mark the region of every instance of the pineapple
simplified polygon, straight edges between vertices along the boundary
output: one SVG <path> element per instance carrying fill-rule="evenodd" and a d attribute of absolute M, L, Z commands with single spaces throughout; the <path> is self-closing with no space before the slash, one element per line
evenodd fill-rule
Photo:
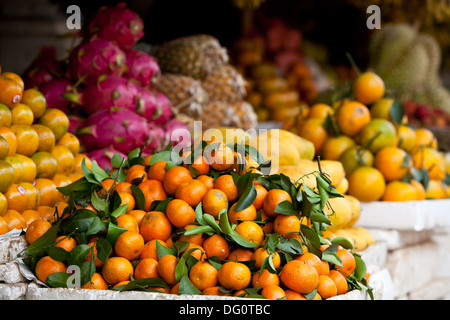
<path fill-rule="evenodd" d="M 232 104 L 222 101 L 217 100 L 209 103 L 204 107 L 202 115 L 199 120 L 201 120 L 203 129 L 222 127 L 232 127 L 241 128 L 245 130 L 257 127 L 257 117 L 255 112 L 250 104 L 242 100 Z"/>
<path fill-rule="evenodd" d="M 231 65 L 227 64 L 213 70 L 202 82 L 202 86 L 208 94 L 210 101 L 218 100 L 230 103 L 235 103 L 243 99 L 246 95 L 245 81 L 241 74 Z"/>
<path fill-rule="evenodd" d="M 153 54 L 158 59 L 158 63 L 163 73 L 172 73 L 190 76 L 196 79 L 203 79 L 213 70 L 219 66 L 228 63 L 229 57 L 226 49 L 220 45 L 219 41 L 214 36 L 199 34 L 178 38 L 167 42 L 155 47 Z"/>

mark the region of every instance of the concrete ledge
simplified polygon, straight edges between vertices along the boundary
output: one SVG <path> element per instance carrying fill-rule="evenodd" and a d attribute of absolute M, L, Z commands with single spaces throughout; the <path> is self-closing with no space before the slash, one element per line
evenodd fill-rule
<path fill-rule="evenodd" d="M 29 283 L 22 283 L 10 284 L 0 283 L 0 300 L 25 300 Z"/>
<path fill-rule="evenodd" d="M 4 264 L 0 264 L 0 282 L 11 283 L 15 283 L 26 282 L 27 279 L 24 277 L 20 271 L 19 264 L 14 261 Z"/>
<path fill-rule="evenodd" d="M 5 235 L 0 237 L 0 264 L 8 263 L 16 259 L 18 254 L 28 246 L 28 244 L 25 239 L 25 236 L 15 235 Z"/>

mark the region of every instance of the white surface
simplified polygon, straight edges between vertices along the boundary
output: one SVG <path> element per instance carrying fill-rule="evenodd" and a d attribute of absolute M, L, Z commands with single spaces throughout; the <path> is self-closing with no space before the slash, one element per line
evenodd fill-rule
<path fill-rule="evenodd" d="M 420 231 L 442 227 L 450 227 L 450 199 L 442 200 L 429 200 L 417 201 L 395 202 L 385 202 L 381 201 L 371 202 L 361 202 L 361 215 L 356 224 L 358 226 L 373 228 L 391 229 Z"/>

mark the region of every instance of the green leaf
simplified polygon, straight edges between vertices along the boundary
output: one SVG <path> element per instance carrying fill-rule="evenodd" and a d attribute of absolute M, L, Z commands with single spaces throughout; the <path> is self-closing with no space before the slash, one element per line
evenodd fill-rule
<path fill-rule="evenodd" d="M 128 204 L 123 204 L 125 205 L 122 205 L 116 209 L 111 213 L 111 216 L 116 218 L 120 216 L 121 215 L 126 213 L 128 209 Z"/>
<path fill-rule="evenodd" d="M 163 245 L 158 241 L 156 241 L 156 245 L 157 255 L 159 259 L 168 254 L 176 256 L 176 254 L 175 250 L 172 249 Z"/>
<path fill-rule="evenodd" d="M 136 208 L 139 210 L 145 210 L 145 197 L 142 191 L 138 186 L 132 185 L 131 184 L 131 189 L 133 194 L 136 201 Z"/>
<path fill-rule="evenodd" d="M 206 214 L 203 214 L 203 219 L 206 224 L 212 228 L 213 228 L 216 233 L 222 233 L 222 231 L 220 227 L 215 220 L 215 219 L 212 215 L 208 214 L 204 213 Z"/>
<path fill-rule="evenodd" d="M 149 162 L 150 165 L 152 165 L 159 161 L 167 161 L 167 162 L 171 161 L 171 151 L 167 150 L 169 151 L 164 151 L 154 154 L 151 158 Z"/>
<path fill-rule="evenodd" d="M 56 272 L 58 273 L 53 273 L 51 274 L 47 277 L 46 282 L 50 287 L 55 288 L 67 288 L 67 283 L 68 279 L 71 275 L 69 273 L 65 272 Z"/>
<path fill-rule="evenodd" d="M 122 291 L 138 290 L 142 291 L 153 292 L 160 292 L 158 291 L 150 288 L 167 288 L 167 284 L 160 278 L 154 277 L 149 277 L 151 278 L 146 278 L 134 280 L 124 285 L 115 287 L 113 290 Z"/>
<path fill-rule="evenodd" d="M 68 252 L 64 249 L 60 247 L 51 246 L 48 251 L 48 255 L 53 259 L 57 261 L 65 261 L 69 258 L 70 254 L 69 252 Z"/>
<path fill-rule="evenodd" d="M 91 167 L 91 171 L 95 178 L 97 182 L 100 182 L 104 180 L 105 179 L 109 178 L 109 176 L 98 164 L 96 160 L 93 160 L 92 163 Z M 84 158 L 83 161 L 85 160 Z"/>
<path fill-rule="evenodd" d="M 80 273 L 81 273 L 80 277 L 80 281 L 81 285 L 83 285 L 89 282 L 92 278 L 92 277 L 96 270 L 95 264 L 93 260 L 89 261 L 87 261 L 82 263 L 80 267 Z"/>
<path fill-rule="evenodd" d="M 48 248 L 53 245 L 54 242 L 57 236 L 57 233 L 60 226 L 60 224 L 62 220 L 59 220 L 49 228 L 44 234 L 31 244 L 25 249 L 25 253 L 30 256 L 41 254 L 47 252 Z"/>
<path fill-rule="evenodd" d="M 86 235 L 94 235 L 106 229 L 106 222 L 102 221 L 97 215 L 96 217 L 94 217 L 91 224 L 86 232 Z"/>
<path fill-rule="evenodd" d="M 309 300 L 313 300 L 317 293 L 317 289 L 314 289 L 314 290 L 308 293 L 304 294 L 303 294 L 305 298 L 307 298 Z"/>
<path fill-rule="evenodd" d="M 111 247 L 114 247 L 116 241 L 120 234 L 126 231 L 127 231 L 127 229 L 120 227 L 110 222 L 108 224 L 108 230 L 106 238 L 106 240 L 110 243 Z"/>
<path fill-rule="evenodd" d="M 210 226 L 208 225 L 205 225 L 201 226 L 195 227 L 185 231 L 184 234 L 185 236 L 189 236 L 201 233 L 206 233 L 213 232 L 217 231 Z"/>
<path fill-rule="evenodd" d="M 285 215 L 296 215 L 297 213 L 294 209 L 292 202 L 285 200 L 277 205 L 274 210 L 275 213 L 277 213 Z"/>
<path fill-rule="evenodd" d="M 234 231 L 232 233 L 228 235 L 229 238 L 236 243 L 241 246 L 247 248 L 254 248 L 260 245 L 250 242 L 238 233 Z"/>
<path fill-rule="evenodd" d="M 78 209 L 71 215 L 67 219 L 62 220 L 61 227 L 62 231 L 64 231 L 69 234 L 75 232 L 79 233 L 88 231 L 90 227 L 93 222 L 94 218 L 98 218 L 96 213 L 94 211 L 87 209 Z"/>
<path fill-rule="evenodd" d="M 257 194 L 255 187 L 251 180 L 250 181 L 250 182 L 246 187 L 243 193 L 240 197 L 234 208 L 234 210 L 239 211 L 243 210 L 248 207 L 253 203 L 256 198 Z"/>
<path fill-rule="evenodd" d="M 85 244 L 80 244 L 75 247 L 71 250 L 70 255 L 68 259 L 68 265 L 74 265 L 81 266 L 81 265 L 91 249 L 91 247 Z"/>
<path fill-rule="evenodd" d="M 179 292 L 180 296 L 182 294 L 197 295 L 201 294 L 201 291 L 194 286 L 187 275 L 186 275 L 181 278 L 179 288 Z"/>
<path fill-rule="evenodd" d="M 61 193 L 65 195 L 69 195 L 74 191 L 82 191 L 86 192 L 91 190 L 92 184 L 84 177 L 83 177 L 66 186 L 62 187 L 57 187 L 57 190 L 61 192 Z"/>
<path fill-rule="evenodd" d="M 391 118 L 395 123 L 400 124 L 404 116 L 405 112 L 403 105 L 398 101 L 396 99 L 391 106 L 389 110 L 389 111 Z"/>
<path fill-rule="evenodd" d="M 92 193 L 91 191 L 91 196 L 90 200 L 93 207 L 98 211 L 106 211 L 108 208 L 108 202 L 104 199 L 98 196 L 97 192 L 93 191 Z"/>
<path fill-rule="evenodd" d="M 206 224 L 203 218 L 202 202 L 201 202 L 196 206 L 195 210 L 195 214 L 196 220 L 200 225 L 205 226 Z"/>
<path fill-rule="evenodd" d="M 101 238 L 98 238 L 96 244 L 95 244 L 97 252 L 97 258 L 103 262 L 107 262 L 106 261 L 111 254 L 112 252 L 112 247 L 110 243 L 105 239 Z"/>
<path fill-rule="evenodd" d="M 166 212 L 166 208 L 170 201 L 174 199 L 172 198 L 168 198 L 164 200 L 155 200 L 151 203 L 149 212 L 150 211 L 157 211 L 165 213 Z"/>
<path fill-rule="evenodd" d="M 352 244 L 347 238 L 341 237 L 337 237 L 333 239 L 330 241 L 334 244 L 335 243 L 341 246 L 346 249 L 353 249 L 353 245 Z"/>
<path fill-rule="evenodd" d="M 353 273 L 357 280 L 360 281 L 362 280 L 366 273 L 366 267 L 365 263 L 362 259 L 358 254 L 353 254 L 356 262 L 356 267 L 354 273 Z"/>
<path fill-rule="evenodd" d="M 118 152 L 115 152 L 112 158 L 111 159 L 111 163 L 112 167 L 117 169 L 124 165 L 126 160 L 125 158 L 121 156 Z"/>

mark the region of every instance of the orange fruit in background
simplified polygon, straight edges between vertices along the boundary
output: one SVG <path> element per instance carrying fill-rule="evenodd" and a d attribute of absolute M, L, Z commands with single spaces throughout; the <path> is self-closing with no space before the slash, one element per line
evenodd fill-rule
<path fill-rule="evenodd" d="M 23 92 L 23 87 L 17 83 L 14 79 L 0 75 L 0 88 L 3 88 L 0 92 L 0 103 L 4 104 L 10 108 L 12 108 L 21 101 Z"/>
<path fill-rule="evenodd" d="M 424 186 L 419 182 L 416 180 L 411 180 L 410 183 L 413 187 L 415 189 L 416 193 L 417 200 L 422 200 L 426 199 L 426 194 Z"/>
<path fill-rule="evenodd" d="M 148 170 L 148 178 L 151 179 L 157 180 L 161 182 L 163 182 L 164 177 L 166 173 L 166 168 L 167 162 L 165 161 L 157 161 L 153 165 L 152 164 Z"/>
<path fill-rule="evenodd" d="M 13 169 L 14 173 L 14 178 L 13 183 L 21 183 L 25 174 L 25 171 L 22 163 L 16 155 L 12 156 L 5 157 L 5 161 L 10 164 Z"/>
<path fill-rule="evenodd" d="M 253 203 L 252 203 L 256 211 L 257 211 L 263 208 L 263 204 L 265 196 L 267 195 L 268 191 L 263 185 L 257 184 L 255 186 L 256 193 L 256 197 Z"/>
<path fill-rule="evenodd" d="M 40 198 L 40 205 L 43 206 L 54 206 L 57 202 L 61 200 L 60 196 L 60 192 L 57 189 L 57 187 L 53 180 L 44 178 L 40 178 L 35 180 L 35 186 L 38 191 Z"/>
<path fill-rule="evenodd" d="M 350 174 L 348 178 L 349 184 L 348 194 L 353 196 L 357 198 L 358 200 L 366 202 L 371 201 L 376 201 L 381 199 L 385 191 L 386 187 L 386 183 L 384 178 L 382 174 L 378 169 L 371 167 L 363 166 L 356 169 Z"/>
<path fill-rule="evenodd" d="M 209 262 L 205 261 L 199 261 L 190 268 L 189 274 L 189 278 L 194 286 L 201 291 L 203 291 L 208 288 L 216 287 L 218 283 L 218 272 L 216 268 L 212 266 Z"/>
<path fill-rule="evenodd" d="M 398 147 L 402 149 L 411 154 L 416 145 L 416 141 L 417 139 L 416 135 L 416 131 L 412 128 L 406 125 L 400 125 L 397 127 L 398 143 Z"/>
<path fill-rule="evenodd" d="M 39 138 L 39 143 L 37 151 L 42 151 L 51 152 L 51 151 L 54 147 L 56 143 L 56 140 L 53 131 L 49 128 L 43 125 L 39 124 L 33 124 L 32 127 L 38 134 Z"/>
<path fill-rule="evenodd" d="M 262 244 L 265 238 L 265 235 L 263 229 L 256 223 L 252 221 L 243 221 L 236 226 L 235 231 L 248 241 L 255 244 Z"/>
<path fill-rule="evenodd" d="M 447 194 L 444 183 L 441 181 L 439 181 L 431 179 L 428 184 L 426 190 L 426 199 L 443 199 L 447 198 Z"/>
<path fill-rule="evenodd" d="M 134 198 L 134 196 L 127 192 L 120 192 L 118 193 L 121 200 L 121 204 L 123 205 L 127 204 L 128 206 L 126 212 L 128 212 L 134 209 L 136 204 L 136 202 Z"/>
<path fill-rule="evenodd" d="M 357 100 L 365 104 L 369 105 L 375 102 L 383 97 L 385 92 L 385 85 L 383 79 L 374 72 L 367 71 L 360 74 L 355 80 L 353 86 L 353 92 Z"/>
<path fill-rule="evenodd" d="M 88 262 L 92 260 L 92 257 L 94 260 L 94 264 L 96 268 L 104 266 L 105 263 L 97 257 L 97 255 L 96 242 L 92 241 L 87 244 L 91 248 L 89 252 L 85 258 L 84 261 Z"/>
<path fill-rule="evenodd" d="M 178 241 L 183 241 L 196 244 L 200 246 L 202 246 L 204 241 L 203 234 L 204 233 L 198 233 L 191 235 L 187 236 L 183 234 L 178 238 Z M 184 227 L 184 230 L 189 230 L 189 229 L 197 227 L 199 225 L 193 224 L 189 224 Z"/>
<path fill-rule="evenodd" d="M 136 220 L 138 224 L 139 225 L 143 217 L 146 213 L 146 211 L 142 210 L 134 209 L 136 210 L 132 210 L 127 213 L 128 215 L 133 216 Z"/>
<path fill-rule="evenodd" d="M 30 244 L 31 244 L 39 238 L 48 231 L 51 227 L 52 226 L 50 222 L 49 222 L 45 220 L 40 219 L 33 221 L 28 227 L 25 236 L 26 241 Z"/>
<path fill-rule="evenodd" d="M 42 219 L 52 222 L 54 219 L 55 208 L 50 206 L 38 206 L 38 207 L 36 210 L 41 218 Z"/>
<path fill-rule="evenodd" d="M 108 289 L 108 285 L 106 281 L 105 281 L 100 273 L 96 272 L 95 272 L 90 280 L 85 284 L 80 287 L 83 289 L 89 289 L 102 290 L 106 290 Z"/>
<path fill-rule="evenodd" d="M 235 211 L 234 209 L 236 205 L 237 204 L 233 204 L 230 209 L 228 213 L 228 216 L 230 223 L 234 224 L 238 224 L 239 222 L 237 221 L 252 221 L 256 219 L 257 215 L 256 209 L 253 205 L 249 205 L 248 207 L 244 209 L 239 211 Z"/>
<path fill-rule="evenodd" d="M 368 144 L 367 148 L 374 154 L 375 154 L 380 150 L 385 147 L 391 146 L 396 147 L 398 142 L 397 134 L 395 126 L 389 121 L 384 119 L 377 118 L 373 119 L 363 127 L 359 134 L 357 138 L 359 144 L 363 146 Z"/>
<path fill-rule="evenodd" d="M 23 229 L 27 228 L 27 225 L 25 220 L 22 216 L 17 210 L 9 209 L 2 216 L 4 220 L 8 226 L 9 230 L 16 229 Z"/>
<path fill-rule="evenodd" d="M 130 261 L 122 257 L 110 257 L 105 263 L 102 268 L 102 275 L 104 279 L 108 284 L 113 285 L 118 283 L 122 281 L 130 280 L 130 278 L 133 274 L 133 266 Z"/>
<path fill-rule="evenodd" d="M 318 256 L 312 253 L 308 252 L 306 252 L 294 258 L 294 260 L 297 260 L 302 262 L 315 268 L 319 275 L 327 274 L 328 272 L 327 268 L 322 264 L 322 262 Z"/>
<path fill-rule="evenodd" d="M 357 101 L 353 101 L 345 100 L 341 106 L 336 110 L 335 116 L 336 122 L 341 132 L 346 135 L 352 137 L 356 136 L 361 131 L 363 127 L 371 121 L 370 111 L 365 105 Z"/>
<path fill-rule="evenodd" d="M 341 162 L 344 168 L 346 175 L 348 175 L 352 172 L 357 168 L 361 166 L 372 166 L 374 161 L 374 157 L 371 151 L 362 147 L 358 145 L 353 145 L 344 151 L 340 156 L 338 160 Z"/>
<path fill-rule="evenodd" d="M 301 294 L 295 291 L 290 289 L 286 289 L 285 291 L 286 295 L 286 300 L 309 300 Z"/>
<path fill-rule="evenodd" d="M 17 138 L 12 130 L 8 127 L 0 127 L 0 136 L 1 136 L 7 141 L 9 148 L 8 156 L 12 156 L 15 155 L 17 148 Z"/>
<path fill-rule="evenodd" d="M 0 104 L 0 127 L 10 127 L 12 119 L 11 112 L 11 110 L 5 105 L 1 103 Z"/>
<path fill-rule="evenodd" d="M 122 281 L 118 283 L 113 286 L 113 289 L 123 285 L 126 285 L 132 281 L 128 280 L 124 280 L 126 281 Z"/>
<path fill-rule="evenodd" d="M 312 267 L 300 261 L 296 260 L 291 260 L 284 265 L 279 275 L 281 282 L 287 287 L 299 293 L 305 294 L 310 292 L 314 290 L 317 286 L 319 282 L 319 275 L 314 267 Z"/>
<path fill-rule="evenodd" d="M 16 153 L 18 153 L 26 156 L 30 156 L 34 154 L 37 150 L 39 145 L 39 137 L 37 133 L 31 126 L 25 125 L 12 125 L 10 128 L 16 136 L 17 142 L 17 146 Z"/>
<path fill-rule="evenodd" d="M 33 113 L 35 119 L 37 119 L 41 117 L 44 113 L 46 109 L 46 100 L 44 95 L 39 91 L 33 88 L 28 88 L 23 91 L 23 93 L 21 103 L 22 103 L 30 107 Z"/>
<path fill-rule="evenodd" d="M 139 279 L 155 277 L 159 277 L 159 275 L 157 267 L 158 263 L 157 261 L 151 258 L 147 258 L 140 260 L 136 267 L 134 271 L 134 277 L 136 280 Z"/>
<path fill-rule="evenodd" d="M 272 189 L 270 190 L 269 190 L 265 198 L 264 197 L 263 208 L 265 213 L 270 217 L 274 217 L 279 214 L 275 212 L 276 206 L 284 201 L 288 201 L 292 203 L 292 200 L 290 196 L 286 191 L 279 189 Z"/>
<path fill-rule="evenodd" d="M 202 261 L 205 259 L 205 252 L 202 246 L 198 245 L 194 243 L 190 242 L 188 246 L 184 252 L 183 250 L 183 253 L 192 249 L 196 249 L 190 253 L 190 256 L 192 256 L 197 259 L 197 260 Z"/>
<path fill-rule="evenodd" d="M 103 180 L 102 180 L 100 184 L 102 187 L 102 189 L 97 193 L 100 195 L 104 193 L 106 193 L 104 194 L 111 192 L 112 194 L 112 190 L 116 184 L 115 180 L 111 178 L 107 178 Z"/>
<path fill-rule="evenodd" d="M 234 183 L 232 176 L 228 174 L 226 174 L 219 176 L 216 180 L 214 186 L 215 189 L 218 189 L 224 192 L 226 196 L 229 203 L 233 202 L 238 199 L 238 194 L 236 185 Z"/>
<path fill-rule="evenodd" d="M 133 194 L 132 190 L 131 189 L 132 184 L 128 182 L 122 181 L 124 182 L 118 182 L 114 185 L 113 190 L 113 191 L 122 192 L 127 192 L 131 194 Z"/>
<path fill-rule="evenodd" d="M 218 272 L 218 280 L 220 285 L 228 289 L 236 290 L 240 290 L 246 288 L 250 284 L 251 280 L 251 273 L 249 268 L 245 264 L 238 262 L 229 261 L 223 264 L 220 268 Z"/>
<path fill-rule="evenodd" d="M 268 269 L 264 269 L 261 274 L 259 270 L 253 274 L 251 283 L 253 288 L 262 288 L 266 287 L 270 285 L 275 285 L 279 286 L 280 285 L 280 281 L 278 275 L 275 273 L 270 273 Z"/>
<path fill-rule="evenodd" d="M 337 253 L 336 253 L 342 262 L 342 267 L 336 265 L 336 270 L 340 272 L 343 276 L 347 278 L 348 277 L 353 273 L 356 267 L 356 262 L 354 257 L 348 250 L 342 249 L 338 249 Z"/>
<path fill-rule="evenodd" d="M 220 171 L 224 171 L 228 169 L 233 165 L 234 161 L 234 153 L 232 149 L 227 146 L 222 142 L 214 141 L 209 143 L 210 145 L 218 143 L 220 144 L 215 148 L 211 147 L 212 148 L 205 148 L 204 152 L 204 156 L 208 164 L 215 170 Z"/>
<path fill-rule="evenodd" d="M 178 186 L 179 186 L 184 182 L 192 180 L 193 178 L 188 169 L 179 165 L 168 170 L 164 176 L 163 183 L 164 188 L 167 194 L 174 195 Z"/>
<path fill-rule="evenodd" d="M 33 123 L 34 119 L 34 115 L 32 109 L 28 106 L 22 103 L 17 103 L 11 110 L 11 125 L 22 125 L 31 126 Z"/>
<path fill-rule="evenodd" d="M 8 204 L 8 209 L 15 210 L 19 212 L 23 212 L 25 210 L 30 209 L 34 209 L 38 206 L 39 197 L 35 187 L 29 183 L 24 182 L 20 184 L 12 184 L 7 190 L 4 194 L 7 200 Z"/>
<path fill-rule="evenodd" d="M 169 254 L 167 254 L 162 257 L 159 260 L 157 264 L 157 270 L 159 275 L 167 284 L 171 286 L 175 284 L 176 283 L 175 274 L 175 269 L 177 265 L 178 261 L 177 257 L 173 255 Z"/>
<path fill-rule="evenodd" d="M 14 169 L 12 165 L 6 161 L 2 160 L 0 160 L 0 192 L 4 193 L 14 182 L 15 177 L 14 173 Z"/>
<path fill-rule="evenodd" d="M 73 171 L 74 163 L 74 157 L 72 153 L 67 147 L 60 145 L 57 144 L 51 151 L 52 156 L 56 159 L 57 163 L 57 171 L 58 173 L 62 173 L 67 175 Z"/>
<path fill-rule="evenodd" d="M 300 231 L 300 224 L 301 226 L 300 219 L 295 215 L 285 215 L 279 214 L 281 215 L 277 215 L 274 221 L 274 232 L 275 232 L 286 237 L 287 238 L 291 238 L 297 236 Z"/>
<path fill-rule="evenodd" d="M 186 151 L 188 152 L 184 152 L 182 156 L 183 160 L 183 166 L 187 168 L 191 167 L 195 169 L 198 175 L 202 175 L 207 174 L 210 170 L 210 166 L 206 158 L 202 155 L 197 156 L 192 162 L 191 160 L 191 156 L 192 152 L 190 151 Z"/>
<path fill-rule="evenodd" d="M 8 204 L 7 199 L 4 194 L 0 192 L 0 216 L 4 214 L 8 209 Z"/>
<path fill-rule="evenodd" d="M 33 221 L 41 219 L 40 215 L 39 214 L 36 210 L 31 209 L 25 210 L 21 213 L 21 214 L 29 228 L 30 225 Z"/>
<path fill-rule="evenodd" d="M 183 200 L 191 206 L 195 207 L 201 202 L 203 197 L 207 191 L 206 186 L 202 182 L 194 179 L 181 183 L 177 188 L 175 192 L 175 198 Z"/>
<path fill-rule="evenodd" d="M 24 89 L 24 82 L 22 78 L 17 74 L 13 72 L 2 72 L 0 76 L 3 77 L 10 79 L 16 82 L 23 91 Z"/>
<path fill-rule="evenodd" d="M 144 237 L 145 243 L 153 239 L 159 239 L 165 241 L 170 237 L 172 229 L 172 225 L 167 217 L 163 212 L 155 211 L 150 211 L 144 216 L 140 224 L 140 234 Z"/>
<path fill-rule="evenodd" d="M 128 230 L 129 231 L 139 232 L 139 225 L 136 218 L 133 216 L 129 214 L 123 214 L 116 218 L 117 224 L 117 226 Z"/>
<path fill-rule="evenodd" d="M 16 157 L 21 163 L 24 170 L 24 173 L 22 179 L 25 182 L 31 182 L 35 180 L 37 173 L 37 168 L 35 162 L 30 158 L 26 156 L 19 154 L 17 154 L 13 157 Z"/>
<path fill-rule="evenodd" d="M 206 175 L 201 175 L 197 177 L 196 180 L 200 181 L 205 185 L 207 190 L 210 190 L 214 188 L 214 178 Z"/>
<path fill-rule="evenodd" d="M 422 147 L 430 147 L 434 149 L 437 149 L 438 145 L 437 139 L 432 131 L 426 128 L 417 128 L 413 131 L 415 131 L 416 139 L 416 143 L 412 151 L 410 152 L 414 153 Z"/>
<path fill-rule="evenodd" d="M 39 119 L 38 123 L 46 126 L 50 128 L 53 132 L 55 136 L 56 141 L 60 140 L 63 136 L 68 130 L 69 126 L 69 119 L 67 115 L 62 111 L 58 109 L 54 108 L 48 108 Z"/>
<path fill-rule="evenodd" d="M 126 231 L 121 233 L 117 239 L 115 243 L 114 249 L 117 256 L 123 257 L 131 261 L 137 259 L 141 254 L 144 248 L 144 243 L 145 245 L 144 239 L 140 233 L 133 231 Z"/>
<path fill-rule="evenodd" d="M 420 169 L 425 168 L 428 172 L 430 179 L 437 180 L 444 180 L 446 172 L 444 163 L 443 159 L 437 150 L 430 147 L 422 147 L 412 156 L 412 160 L 413 164 L 416 169 Z"/>
<path fill-rule="evenodd" d="M 251 260 L 255 260 L 255 262 L 254 266 L 256 269 L 260 269 L 264 260 L 271 255 L 272 259 L 272 263 L 275 268 L 276 268 L 280 267 L 281 263 L 281 259 L 279 254 L 275 250 L 275 252 L 269 254 L 268 250 L 262 247 L 258 247 L 254 252 L 252 256 Z"/>
<path fill-rule="evenodd" d="M 386 186 L 385 192 L 382 198 L 383 201 L 412 201 L 417 200 L 417 192 L 415 188 L 409 183 L 401 181 L 396 180 L 389 182 Z"/>
<path fill-rule="evenodd" d="M 52 155 L 52 154 L 48 152 L 43 151 L 41 152 L 37 152 L 30 157 L 35 163 L 36 165 L 37 171 L 36 178 L 44 178 L 51 179 L 57 172 L 58 168 L 58 164 L 56 160 Z"/>
<path fill-rule="evenodd" d="M 202 208 L 204 212 L 209 214 L 216 218 L 218 218 L 220 212 L 224 209 L 228 209 L 229 202 L 226 194 L 224 191 L 217 189 L 212 189 L 207 191 L 203 197 L 202 202 Z"/>
<path fill-rule="evenodd" d="M 203 246 L 205 253 L 208 258 L 210 257 L 217 256 L 219 259 L 224 260 L 229 256 L 230 252 L 230 247 L 226 239 L 219 235 L 219 234 L 215 234 L 205 239 L 202 246 Z"/>
<path fill-rule="evenodd" d="M 142 191 L 144 195 L 145 199 L 145 203 L 144 208 L 145 211 L 150 211 L 151 205 L 153 201 L 160 200 L 166 200 L 167 198 L 167 194 L 164 188 L 162 183 L 160 181 L 152 179 L 148 179 L 140 183 L 138 186 Z"/>
<path fill-rule="evenodd" d="M 409 156 L 404 150 L 396 147 L 389 146 L 381 149 L 375 156 L 374 165 L 383 175 L 387 181 L 398 180 L 402 179 L 408 172 L 409 168 L 412 163 L 411 159 L 405 164 L 405 160 L 408 160 Z"/>
<path fill-rule="evenodd" d="M 75 157 L 74 155 L 74 166 L 73 170 L 75 173 L 79 173 L 82 174 L 82 173 L 81 165 L 84 158 L 85 162 L 85 163 L 87 167 L 87 168 L 91 169 L 92 163 L 88 156 L 87 155 L 78 153 Z"/>
<path fill-rule="evenodd" d="M 157 253 L 157 246 L 156 242 L 157 242 L 163 246 L 168 248 L 167 244 L 163 241 L 158 239 L 154 239 L 145 243 L 143 251 L 141 252 L 140 259 L 151 258 L 157 261 L 159 260 Z"/>
<path fill-rule="evenodd" d="M 262 289 L 261 294 L 262 295 L 268 299 L 271 300 L 285 300 L 286 293 L 285 292 L 280 286 L 271 284 L 273 285 L 271 285 L 267 286 Z"/>
<path fill-rule="evenodd" d="M 334 137 L 330 137 L 325 141 L 323 146 L 321 152 L 323 159 L 328 160 L 338 160 L 341 155 L 349 148 L 355 145 L 354 140 L 349 137 L 345 135 L 342 135 Z"/>
<path fill-rule="evenodd" d="M 73 134 L 69 132 L 66 132 L 56 144 L 56 145 L 66 147 L 72 154 L 75 157 L 78 153 L 80 149 L 80 143 L 77 137 Z"/>
<path fill-rule="evenodd" d="M 166 208 L 166 217 L 170 220 L 171 224 L 178 228 L 182 228 L 194 222 L 195 222 L 195 212 L 193 208 L 185 201 L 180 199 L 174 199 L 169 202 Z"/>
<path fill-rule="evenodd" d="M 8 143 L 4 137 L 0 135 L 0 160 L 4 160 L 8 155 L 9 151 L 9 147 Z"/>
<path fill-rule="evenodd" d="M 74 248 L 77 246 L 77 241 L 73 238 L 69 236 L 60 236 L 56 238 L 54 242 L 55 243 L 55 247 L 59 247 L 62 248 L 68 252 L 69 252 Z"/>
<path fill-rule="evenodd" d="M 2 235 L 7 233 L 11 230 L 10 229 L 7 223 L 1 215 L 0 216 L 0 235 Z"/>
<path fill-rule="evenodd" d="M 330 277 L 326 275 L 320 275 L 319 278 L 319 284 L 317 290 L 321 297 L 325 299 L 332 297 L 337 295 L 337 287 L 336 285 Z"/>
<path fill-rule="evenodd" d="M 248 261 L 252 260 L 253 252 L 252 250 L 244 248 L 237 248 L 232 250 L 227 258 L 227 260 L 240 261 Z"/>
<path fill-rule="evenodd" d="M 49 256 L 45 256 L 39 260 L 36 265 L 34 270 L 37 277 L 40 281 L 45 282 L 46 282 L 48 276 L 54 273 L 65 272 L 66 272 L 67 268 L 65 264 L 63 262 L 57 261 L 53 259 Z"/>
<path fill-rule="evenodd" d="M 347 293 L 348 289 L 348 284 L 346 279 L 339 271 L 335 270 L 330 270 L 328 277 L 335 283 L 337 290 L 337 295 L 343 294 Z"/>
<path fill-rule="evenodd" d="M 328 138 L 328 134 L 323 124 L 324 120 L 317 118 L 309 118 L 304 121 L 303 125 L 299 129 L 298 135 L 303 138 L 307 140 L 312 142 L 315 148 L 316 155 L 320 152 L 325 142 Z"/>
<path fill-rule="evenodd" d="M 316 103 L 309 108 L 308 117 L 309 118 L 318 118 L 324 120 L 326 119 L 328 115 L 333 115 L 334 113 L 334 109 L 330 106 L 326 104 L 322 103 Z"/>

